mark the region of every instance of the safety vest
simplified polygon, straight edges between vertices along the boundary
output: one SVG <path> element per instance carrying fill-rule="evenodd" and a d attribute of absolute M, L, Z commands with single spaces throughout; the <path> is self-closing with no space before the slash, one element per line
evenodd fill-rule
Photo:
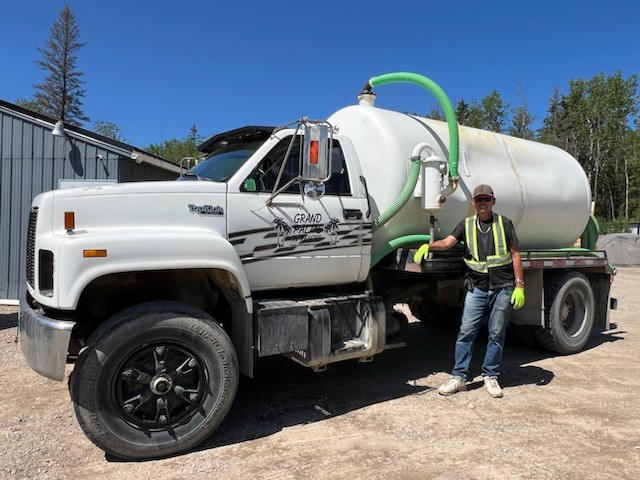
<path fill-rule="evenodd" d="M 471 258 L 464 257 L 464 260 L 468 268 L 479 273 L 488 273 L 489 268 L 507 265 L 512 263 L 512 259 L 504 228 L 503 219 L 502 215 L 493 215 L 492 230 L 495 250 L 494 255 L 488 255 L 485 261 L 479 261 L 478 237 L 476 225 L 477 219 L 477 215 L 465 219 L 465 243 Z"/>

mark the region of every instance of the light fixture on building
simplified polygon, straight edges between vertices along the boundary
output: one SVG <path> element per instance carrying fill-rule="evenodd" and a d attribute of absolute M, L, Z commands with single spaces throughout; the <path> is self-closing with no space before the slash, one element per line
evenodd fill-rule
<path fill-rule="evenodd" d="M 66 134 L 63 123 L 60 119 L 55 125 L 52 131 L 51 130 L 51 134 L 55 136 L 66 137 Z"/>

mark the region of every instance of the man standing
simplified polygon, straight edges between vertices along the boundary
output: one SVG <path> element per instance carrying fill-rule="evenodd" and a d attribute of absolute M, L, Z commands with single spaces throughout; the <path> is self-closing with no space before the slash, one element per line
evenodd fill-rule
<path fill-rule="evenodd" d="M 487 322 L 489 336 L 482 368 L 485 386 L 492 397 L 502 397 L 503 393 L 497 379 L 502 358 L 506 332 L 511 310 L 521 308 L 524 304 L 524 292 L 523 271 L 516 233 L 511 220 L 504 216 L 493 213 L 495 202 L 493 190 L 489 185 L 481 184 L 474 189 L 472 203 L 477 213 L 459 223 L 452 233 L 445 238 L 420 247 L 414 256 L 414 261 L 419 264 L 428 255 L 428 251 L 447 251 L 459 242 L 464 241 L 464 260 L 469 270 L 464 284 L 467 288 L 460 329 L 455 346 L 455 362 L 450 379 L 437 390 L 442 395 L 450 395 L 466 389 L 467 375 L 472 356 L 473 345 L 482 325 Z"/>

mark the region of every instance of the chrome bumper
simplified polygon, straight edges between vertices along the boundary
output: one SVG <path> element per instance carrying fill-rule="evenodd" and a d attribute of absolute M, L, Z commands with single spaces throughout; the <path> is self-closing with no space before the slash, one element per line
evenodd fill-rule
<path fill-rule="evenodd" d="M 65 373 L 65 367 L 71 335 L 75 322 L 52 319 L 44 315 L 41 310 L 34 310 L 22 297 L 20 301 L 19 326 L 19 337 L 24 357 L 31 368 L 38 373 L 53 380 L 62 381 Z"/>

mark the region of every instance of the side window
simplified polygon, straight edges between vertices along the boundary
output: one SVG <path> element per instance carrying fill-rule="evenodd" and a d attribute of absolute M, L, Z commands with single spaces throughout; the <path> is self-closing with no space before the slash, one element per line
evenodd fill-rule
<path fill-rule="evenodd" d="M 342 151 L 338 142 L 334 140 L 332 150 L 332 173 L 330 178 L 325 184 L 325 194 L 342 195 L 351 195 L 348 173 L 346 167 L 346 163 Z"/>
<path fill-rule="evenodd" d="M 241 191 L 252 191 L 266 193 L 272 193 L 285 156 L 291 142 L 291 136 L 281 140 L 263 159 L 245 181 Z M 325 184 L 325 194 L 332 195 L 351 195 L 348 175 L 342 150 L 338 142 L 334 140 L 332 151 L 332 175 Z M 299 164 L 300 150 L 300 137 L 297 137 L 294 141 L 289 154 L 286 160 L 285 167 L 278 185 L 278 189 L 298 176 L 300 168 Z M 301 189 L 300 183 L 294 182 L 284 192 L 289 193 L 300 193 Z"/>
<path fill-rule="evenodd" d="M 279 173 L 286 153 L 292 140 L 290 136 L 281 140 L 264 158 L 244 182 L 243 191 L 252 191 L 269 193 L 273 191 Z M 289 154 L 286 160 L 285 167 L 277 187 L 285 185 L 292 179 L 298 176 L 299 168 L 300 140 L 298 136 L 294 141 Z M 292 183 L 285 191 L 289 193 L 300 193 L 300 185 L 297 183 Z"/>

